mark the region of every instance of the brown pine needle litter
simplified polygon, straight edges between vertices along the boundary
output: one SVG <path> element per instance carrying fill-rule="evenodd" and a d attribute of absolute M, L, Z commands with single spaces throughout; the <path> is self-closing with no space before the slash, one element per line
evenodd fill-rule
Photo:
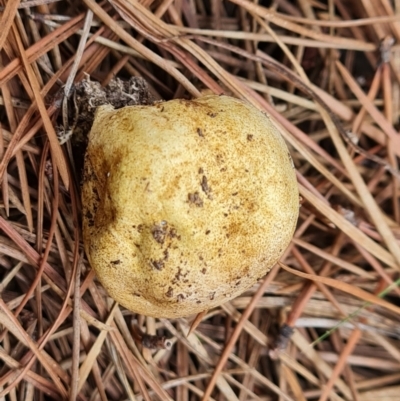
<path fill-rule="evenodd" d="M 142 400 L 291 401 L 319 400 L 392 401 L 400 399 L 400 3 L 387 0 L 262 0 L 110 0 L 106 1 L 84 0 L 1 0 L 0 58 L 1 116 L 0 155 L 1 198 L 0 211 L 0 400 Z M 71 142 L 73 119 L 64 94 L 71 96 L 75 84 L 86 78 L 106 86 L 115 76 L 127 81 L 132 76 L 145 78 L 155 99 L 193 98 L 205 91 L 242 98 L 266 112 L 276 121 L 294 159 L 301 197 L 300 218 L 292 243 L 273 271 L 246 293 L 214 310 L 185 319 L 156 319 L 131 313 L 108 298 L 85 259 L 81 238 L 80 174 Z"/>

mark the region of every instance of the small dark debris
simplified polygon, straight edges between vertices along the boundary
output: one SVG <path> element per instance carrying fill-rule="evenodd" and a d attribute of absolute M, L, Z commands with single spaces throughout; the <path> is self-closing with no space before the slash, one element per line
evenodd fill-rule
<path fill-rule="evenodd" d="M 204 137 L 203 130 L 201 128 L 197 128 L 197 133 L 200 137 Z"/>
<path fill-rule="evenodd" d="M 202 176 L 201 187 L 204 193 L 208 195 L 209 194 L 211 190 L 208 184 L 208 181 L 206 176 L 204 175 Z"/>
<path fill-rule="evenodd" d="M 178 281 L 182 278 L 180 277 L 182 277 L 186 276 L 182 274 L 182 270 L 181 267 L 178 267 L 178 271 L 175 275 L 175 280 Z"/>
<path fill-rule="evenodd" d="M 175 228 L 171 228 L 168 232 L 168 236 L 172 239 L 173 238 L 177 238 L 179 241 L 181 238 L 181 236 L 177 234 L 177 230 Z M 175 247 L 174 249 L 176 249 Z"/>
<path fill-rule="evenodd" d="M 280 352 L 284 351 L 287 347 L 292 336 L 294 332 L 294 329 L 286 324 L 284 324 L 281 328 L 279 335 L 275 342 L 275 343 L 270 352 L 270 356 L 274 359 L 276 359 Z"/>
<path fill-rule="evenodd" d="M 121 263 L 121 261 L 120 260 L 117 260 L 109 262 L 114 265 L 117 265 Z"/>
<path fill-rule="evenodd" d="M 74 157 L 77 164 L 79 173 L 81 174 L 83 157 L 87 144 L 87 138 L 94 120 L 95 111 L 99 106 L 108 104 L 112 105 L 116 109 L 131 105 L 151 105 L 155 100 L 146 81 L 142 78 L 138 77 L 133 77 L 127 81 L 123 81 L 118 78 L 112 79 L 108 85 L 103 88 L 100 83 L 89 79 L 85 79 L 75 85 L 74 90 L 74 95 L 69 97 L 68 102 L 68 108 L 73 115 L 68 116 L 68 126 L 62 128 L 64 132 L 69 129 L 73 129 L 72 141 L 72 145 L 74 149 Z"/>
<path fill-rule="evenodd" d="M 151 264 L 154 265 L 152 266 L 158 270 L 162 270 L 162 269 L 164 266 L 164 259 L 159 259 L 161 260 L 151 260 Z"/>
<path fill-rule="evenodd" d="M 192 204 L 193 204 L 198 207 L 202 207 L 203 205 L 203 201 L 200 196 L 198 192 L 196 190 L 196 192 L 188 194 L 188 201 Z"/>
<path fill-rule="evenodd" d="M 252 141 L 254 136 L 250 134 L 248 136 L 247 134 L 247 139 L 248 141 Z"/>
<path fill-rule="evenodd" d="M 165 240 L 165 238 L 167 234 L 168 228 L 166 223 L 162 224 L 164 222 L 161 222 L 161 224 L 155 224 L 152 228 L 152 235 L 153 237 L 158 243 L 163 244 Z"/>
<path fill-rule="evenodd" d="M 173 288 L 171 287 L 169 287 L 167 293 L 166 291 L 165 295 L 170 298 L 173 296 Z"/>
<path fill-rule="evenodd" d="M 163 336 L 153 335 L 144 334 L 143 333 L 141 342 L 143 346 L 143 347 L 154 350 L 165 349 L 169 349 L 173 346 L 171 340 Z"/>

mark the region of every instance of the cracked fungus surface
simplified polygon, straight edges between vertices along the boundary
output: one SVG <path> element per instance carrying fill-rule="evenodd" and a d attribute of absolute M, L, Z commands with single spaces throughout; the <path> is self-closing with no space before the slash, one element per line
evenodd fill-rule
<path fill-rule="evenodd" d="M 264 276 L 277 261 L 291 240 L 298 217 L 299 199 L 294 169 L 288 150 L 282 138 L 268 117 L 247 103 L 227 96 L 206 96 L 196 100 L 175 100 L 150 106 L 131 106 L 116 110 L 109 106 L 103 106 L 98 109 L 90 135 L 85 161 L 83 192 L 83 229 L 85 249 L 91 266 L 109 295 L 125 307 L 135 312 L 156 317 L 174 317 L 185 316 L 207 310 L 239 295 Z"/>

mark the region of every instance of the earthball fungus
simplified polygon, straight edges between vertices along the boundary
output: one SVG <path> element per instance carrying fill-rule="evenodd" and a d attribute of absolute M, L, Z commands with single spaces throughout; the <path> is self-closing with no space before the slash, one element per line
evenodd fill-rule
<path fill-rule="evenodd" d="M 217 306 L 241 294 L 265 275 L 278 260 L 291 240 L 298 219 L 299 197 L 294 167 L 284 140 L 269 117 L 246 102 L 231 97 L 211 95 L 194 100 L 174 100 L 147 106 L 130 106 L 115 110 L 110 106 L 99 106 L 90 134 L 85 161 L 83 192 L 83 230 L 85 250 L 91 266 L 109 295 L 129 310 L 148 316 L 174 318 L 194 314 Z"/>

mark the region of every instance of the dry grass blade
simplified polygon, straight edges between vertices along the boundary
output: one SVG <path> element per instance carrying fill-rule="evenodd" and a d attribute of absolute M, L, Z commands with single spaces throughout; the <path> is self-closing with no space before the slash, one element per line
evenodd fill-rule
<path fill-rule="evenodd" d="M 55 30 L 49 35 L 39 41 L 26 50 L 26 54 L 28 58 L 28 62 L 31 62 L 35 59 L 41 56 L 51 49 L 55 45 L 69 38 L 74 33 L 77 31 L 82 23 L 83 16 L 78 16 L 60 27 L 61 28 Z M 16 58 L 12 61 L 0 71 L 0 85 L 2 85 L 17 74 L 22 69 L 22 61 L 18 58 Z"/>
<path fill-rule="evenodd" d="M 4 44 L 6 40 L 12 25 L 15 16 L 19 7 L 20 3 L 18 0 L 13 0 L 15 1 L 11 1 L 7 2 L 6 6 L 2 15 L 0 23 L 1 23 L 2 29 L 0 35 L 0 49 L 3 49 Z"/>
<path fill-rule="evenodd" d="M 25 375 L 25 380 L 30 383 L 31 383 L 46 395 L 48 395 L 56 399 L 59 395 L 59 393 L 55 387 L 51 382 L 46 380 L 41 376 L 31 371 L 28 371 L 26 377 Z M 0 357 L 8 366 L 16 369 L 20 369 L 21 365 L 6 353 L 3 348 L 0 348 Z"/>
<path fill-rule="evenodd" d="M 100 6 L 99 6 L 91 0 L 84 0 L 90 9 L 112 29 L 135 50 L 164 69 L 180 82 L 184 87 L 188 89 L 192 95 L 199 95 L 198 90 L 176 69 L 172 67 L 159 56 L 144 46 L 127 33 L 107 15 Z"/>
<path fill-rule="evenodd" d="M 376 243 L 357 228 L 343 216 L 322 201 L 306 188 L 300 185 L 300 194 L 311 203 L 327 217 L 331 221 L 341 229 L 345 233 L 355 240 L 355 242 L 363 244 L 372 254 L 385 263 L 393 267 L 397 267 L 398 266 L 393 256 L 382 247 Z"/>
<path fill-rule="evenodd" d="M 34 230 L 33 229 L 33 218 L 32 214 L 30 197 L 28 189 L 27 175 L 22 152 L 20 151 L 16 153 L 16 158 L 19 172 L 19 176 L 21 184 L 22 197 L 23 203 L 23 212 L 26 216 L 28 226 L 30 231 Z M 17 128 L 17 124 L 16 117 L 14 113 L 14 108 L 12 104 L 10 91 L 7 84 L 2 87 L 2 91 L 4 102 L 5 108 L 10 125 L 11 130 L 15 132 Z M 11 190 L 10 193 L 11 197 L 13 197 L 13 193 Z"/>
<path fill-rule="evenodd" d="M 365 109 L 367 110 L 390 139 L 393 141 L 394 149 L 399 149 L 397 154 L 399 155 L 400 151 L 400 139 L 397 132 L 394 128 L 389 122 L 379 111 L 368 98 L 363 92 L 359 86 L 343 65 L 339 62 L 337 62 L 337 66 L 339 71 L 342 75 L 344 79 Z"/>
<path fill-rule="evenodd" d="M 203 400 L 206 401 L 211 394 L 214 386 L 218 378 L 219 373 L 221 372 L 237 339 L 241 333 L 241 329 L 252 312 L 258 300 L 263 294 L 266 288 L 274 278 L 277 272 L 277 269 L 268 275 L 264 280 L 262 284 L 254 295 L 252 300 L 249 304 L 245 311 L 242 315 L 234 331 L 229 339 L 229 342 L 223 352 L 217 366 L 216 367 L 203 397 Z"/>
<path fill-rule="evenodd" d="M 364 201 L 365 208 L 368 212 L 377 229 L 386 243 L 394 258 L 399 269 L 400 269 L 400 246 L 395 237 L 394 234 L 386 222 L 381 211 L 369 190 L 369 189 L 358 172 L 353 163 L 338 134 L 336 129 L 330 121 L 327 121 L 327 126 L 337 149 L 350 175 L 354 185 L 358 192 L 360 197 Z M 328 120 L 329 118 L 325 112 L 321 110 L 324 119 Z"/>
<path fill-rule="evenodd" d="M 69 179 L 65 159 L 59 142 L 57 138 L 55 130 L 47 112 L 43 99 L 41 96 L 39 84 L 27 59 L 26 54 L 17 32 L 16 34 L 16 39 L 18 44 L 20 55 L 33 91 L 37 105 L 47 133 L 52 151 L 56 160 L 56 165 L 59 169 L 60 175 L 66 188 L 68 189 L 69 183 Z"/>
<path fill-rule="evenodd" d="M 25 332 L 16 319 L 1 299 L 0 302 L 0 307 L 2 311 L 1 322 L 4 327 L 11 332 L 21 341 L 30 348 L 30 350 L 34 353 L 56 385 L 59 391 L 64 398 L 67 394 L 66 390 L 59 378 L 55 373 L 46 357 L 41 353 L 34 342 L 27 336 Z M 11 390 L 8 388 L 0 392 L 0 396 L 3 396 Z M 14 380 L 9 386 L 14 386 L 17 384 Z"/>
<path fill-rule="evenodd" d="M 366 302 L 380 306 L 389 310 L 397 314 L 400 314 L 400 308 L 379 298 L 374 295 L 346 283 L 341 282 L 328 278 L 305 273 L 292 269 L 287 266 L 280 264 L 281 267 L 292 274 L 294 274 L 307 279 L 322 283 L 349 293 L 354 295 L 362 299 Z"/>
<path fill-rule="evenodd" d="M 374 50 L 376 47 L 372 44 L 367 44 L 360 41 L 335 37 L 333 36 L 321 33 L 317 33 L 311 29 L 305 28 L 282 18 L 275 12 L 245 0 L 229 0 L 232 2 L 241 6 L 245 9 L 275 24 L 298 34 L 318 40 L 335 43 L 339 45 L 342 44 L 345 46 L 353 45 L 353 49 L 368 51 Z"/>
<path fill-rule="evenodd" d="M 71 381 L 70 385 L 69 396 L 70 401 L 76 400 L 79 393 L 78 389 L 79 381 L 79 367 L 80 345 L 80 302 L 80 282 L 81 266 L 83 262 L 83 255 L 81 255 L 76 272 L 74 287 L 74 294 L 73 329 L 74 337 L 72 355 Z"/>
<path fill-rule="evenodd" d="M 314 367 L 320 372 L 322 373 L 324 377 L 329 379 L 332 374 L 332 370 L 328 363 L 327 363 L 320 357 L 319 353 L 309 346 L 306 339 L 299 333 L 295 332 L 292 338 L 294 343 L 308 359 L 314 363 Z M 344 396 L 347 401 L 352 399 L 351 391 L 342 379 L 336 379 L 335 385 L 340 391 Z"/>
<path fill-rule="evenodd" d="M 80 391 L 86 380 L 98 355 L 101 351 L 101 347 L 105 340 L 108 333 L 107 331 L 103 330 L 97 338 L 95 342 L 88 353 L 84 361 L 80 367 L 79 374 L 79 380 L 77 388 L 78 393 Z M 114 304 L 113 308 L 112 308 L 108 317 L 105 322 L 109 326 L 113 320 L 114 314 L 117 308 L 118 308 L 118 304 Z"/>

